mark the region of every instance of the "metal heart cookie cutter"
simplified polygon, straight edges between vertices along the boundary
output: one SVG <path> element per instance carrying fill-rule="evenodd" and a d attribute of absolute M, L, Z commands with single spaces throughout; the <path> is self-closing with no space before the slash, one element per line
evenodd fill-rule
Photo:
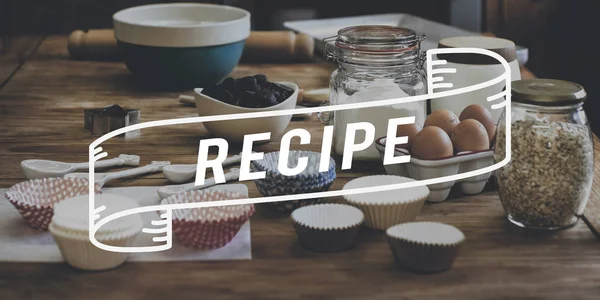
<path fill-rule="evenodd" d="M 125 109 L 115 104 L 103 108 L 91 109 L 84 109 L 84 128 L 92 133 L 92 135 L 103 135 L 114 130 L 131 125 L 138 124 L 140 121 L 140 109 Z M 121 135 L 127 138 L 139 136 L 139 130 L 135 130 Z"/>

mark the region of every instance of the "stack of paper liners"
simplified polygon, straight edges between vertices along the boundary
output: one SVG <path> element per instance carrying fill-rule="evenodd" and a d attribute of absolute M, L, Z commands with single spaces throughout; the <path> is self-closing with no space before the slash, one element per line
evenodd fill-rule
<path fill-rule="evenodd" d="M 464 234 L 455 227 L 445 224 L 433 222 L 412 222 L 394 226 L 388 229 L 386 233 L 389 244 L 395 258 L 398 264 L 413 271 L 427 273 L 444 271 L 451 268 L 458 251 L 465 238 Z"/>
<path fill-rule="evenodd" d="M 429 197 L 429 189 L 425 186 L 415 187 L 388 191 L 357 194 L 344 196 L 345 200 L 350 204 L 362 210 L 366 217 L 365 224 L 369 227 L 380 230 L 384 230 L 396 224 L 413 221 L 420 212 L 426 199 Z M 357 178 L 347 183 L 342 189 L 352 189 L 381 186 L 416 181 L 409 178 L 399 176 L 387 175 L 375 175 Z"/>
<path fill-rule="evenodd" d="M 358 209 L 351 206 L 340 204 L 317 204 L 296 209 L 291 216 L 294 222 L 294 226 L 300 243 L 306 249 L 318 252 L 337 252 L 347 250 L 353 246 L 364 218 L 364 214 Z"/>
<path fill-rule="evenodd" d="M 56 205 L 53 219 L 49 229 L 67 263 L 74 267 L 85 270 L 102 270 L 114 268 L 125 262 L 128 257 L 127 253 L 121 253 L 102 250 L 91 243 L 89 238 L 88 217 L 88 194 L 68 199 Z M 97 240 L 105 244 L 113 246 L 128 247 L 132 245 L 137 235 L 142 230 L 142 221 L 139 215 L 132 215 L 113 220 L 100 228 L 95 236 Z M 127 198 L 111 194 L 97 194 L 95 198 L 96 204 L 107 206 L 106 215 L 136 207 L 137 203 Z"/>

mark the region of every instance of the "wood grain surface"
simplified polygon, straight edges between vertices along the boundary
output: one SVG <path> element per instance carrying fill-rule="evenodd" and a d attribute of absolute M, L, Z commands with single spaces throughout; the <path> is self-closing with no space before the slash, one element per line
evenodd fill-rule
<path fill-rule="evenodd" d="M 252 218 L 252 261 L 240 261 L 153 263 L 128 263 L 115 270 L 95 273 L 77 271 L 64 264 L 40 264 L 0 263 L 0 299 L 260 299 L 564 299 L 597 299 L 600 292 L 600 245 L 587 225 L 582 221 L 572 229 L 544 234 L 520 230 L 507 223 L 496 192 L 491 184 L 483 194 L 467 197 L 453 190 L 451 200 L 437 204 L 426 204 L 418 220 L 439 221 L 457 226 L 465 233 L 467 240 L 451 270 L 440 274 L 417 275 L 396 267 L 383 233 L 362 229 L 356 248 L 340 254 L 319 254 L 303 250 L 298 244 L 289 217 L 266 210 L 261 206 Z M 19 165 L 22 159 L 40 158 L 74 162 L 87 160 L 87 147 L 95 138 L 83 130 L 83 109 L 113 104 L 142 109 L 142 120 L 147 121 L 195 115 L 195 109 L 179 105 L 177 95 L 191 91 L 162 92 L 136 87 L 124 65 L 119 63 L 70 61 L 66 52 L 66 36 L 47 37 L 34 54 L 0 91 L 0 187 L 7 187 L 23 180 Z M 102 144 L 111 156 L 124 153 L 141 155 L 143 164 L 155 160 L 169 160 L 175 163 L 195 163 L 199 140 L 208 134 L 200 124 L 144 129 L 140 138 L 127 140 L 116 138 Z M 307 64 L 283 65 L 241 65 L 233 72 L 235 77 L 263 72 L 274 81 L 295 81 L 304 89 L 327 87 L 333 65 L 322 62 Z M 332 189 L 339 189 L 348 181 L 358 176 L 384 172 L 379 162 L 356 163 L 351 172 L 340 172 Z M 312 144 L 293 148 L 316 149 L 320 148 L 322 126 L 314 115 L 310 120 L 292 122 L 289 128 L 307 128 L 313 135 Z M 118 181 L 111 186 L 161 185 L 167 183 L 160 173 L 139 178 Z M 273 142 L 255 149 L 262 151 L 278 150 L 278 142 Z M 600 188 L 595 180 L 592 206 L 596 207 Z M 251 181 L 248 185 L 252 198 L 260 195 Z M 240 147 L 234 146 L 230 153 L 235 153 Z M 587 220 L 598 220 L 589 215 Z"/>
<path fill-rule="evenodd" d="M 0 52 L 0 89 L 22 65 L 33 52 L 42 40 L 42 36 L 22 36 L 12 37 L 7 36 L 1 37 Z"/>

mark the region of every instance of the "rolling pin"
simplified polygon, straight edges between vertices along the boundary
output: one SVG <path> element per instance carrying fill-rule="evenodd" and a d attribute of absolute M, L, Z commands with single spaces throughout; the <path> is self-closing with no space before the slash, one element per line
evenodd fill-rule
<path fill-rule="evenodd" d="M 246 42 L 242 57 L 242 61 L 249 62 L 292 62 L 307 61 L 313 59 L 314 41 L 311 37 L 304 34 L 297 34 L 291 31 L 252 31 Z M 112 29 L 95 29 L 86 31 L 78 30 L 71 33 L 68 40 L 68 49 L 70 56 L 74 59 L 90 60 L 103 59 L 119 60 L 119 54 L 116 40 Z"/>

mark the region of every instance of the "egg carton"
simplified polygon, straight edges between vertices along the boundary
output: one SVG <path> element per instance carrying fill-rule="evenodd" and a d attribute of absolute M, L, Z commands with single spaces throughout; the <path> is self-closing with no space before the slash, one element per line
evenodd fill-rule
<path fill-rule="evenodd" d="M 407 177 L 419 180 L 424 180 L 454 175 L 476 170 L 488 167 L 494 164 L 493 150 L 487 150 L 476 152 L 461 152 L 451 157 L 435 160 L 423 160 L 412 157 L 408 163 L 384 165 L 387 174 Z M 456 184 L 458 184 L 462 192 L 469 195 L 478 194 L 482 192 L 492 172 L 488 172 L 483 174 L 459 180 L 445 182 L 429 185 L 430 193 L 427 202 L 443 202 L 448 198 L 451 188 Z M 386 138 L 382 137 L 376 141 L 376 147 L 380 154 L 380 157 L 383 162 Z M 400 148 L 395 148 L 395 156 L 409 155 L 408 150 Z"/>

